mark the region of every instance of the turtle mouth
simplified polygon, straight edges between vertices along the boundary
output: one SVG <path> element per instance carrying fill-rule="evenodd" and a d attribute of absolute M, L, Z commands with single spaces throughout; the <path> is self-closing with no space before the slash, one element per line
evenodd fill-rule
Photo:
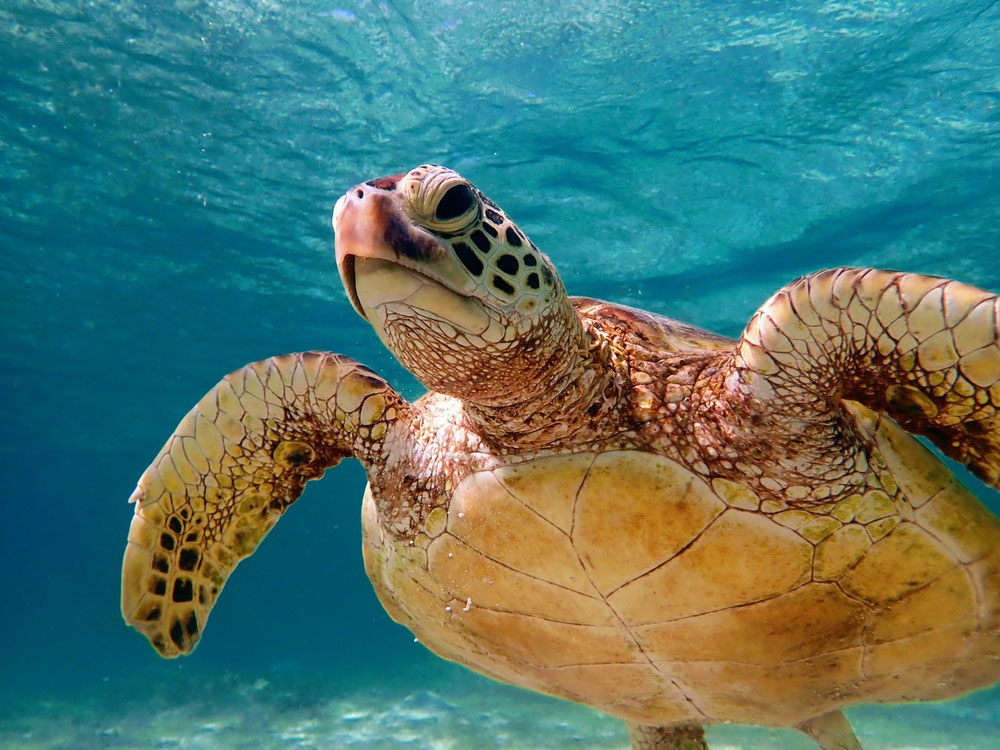
<path fill-rule="evenodd" d="M 480 335 L 490 324 L 489 314 L 474 296 L 462 294 L 435 278 L 414 269 L 408 265 L 380 258 L 355 256 L 345 274 L 350 277 L 345 286 L 357 309 L 383 338 L 387 328 L 395 324 L 389 321 L 408 320 L 409 330 L 423 327 L 432 321 L 447 322 L 456 329 L 469 334 Z"/>
<path fill-rule="evenodd" d="M 352 306 L 355 310 L 363 319 L 369 320 L 364 310 L 357 292 L 356 269 L 356 256 L 352 255 L 346 255 L 338 261 L 338 268 L 345 291 Z"/>
<path fill-rule="evenodd" d="M 475 296 L 456 289 L 441 280 L 414 267 L 409 263 L 361 254 L 345 253 L 338 260 L 338 268 L 342 283 L 351 305 L 360 316 L 370 323 L 374 322 L 371 316 L 371 308 L 377 305 L 404 301 L 419 287 L 437 288 L 442 293 L 456 297 L 462 300 L 472 300 Z M 381 282 L 366 285 L 366 290 L 362 292 L 359 277 L 367 277 L 373 271 L 379 271 L 379 280 L 391 279 L 393 283 L 379 293 L 373 295 L 373 288 L 378 289 Z M 412 286 L 401 282 L 404 278 L 412 280 Z M 379 297 L 378 302 L 372 305 L 372 296 Z M 395 273 L 387 274 L 393 268 Z"/>

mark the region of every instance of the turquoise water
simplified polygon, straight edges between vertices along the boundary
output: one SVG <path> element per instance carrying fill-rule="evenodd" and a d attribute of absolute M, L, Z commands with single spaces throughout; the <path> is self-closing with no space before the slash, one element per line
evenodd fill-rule
<path fill-rule="evenodd" d="M 1000 3 L 986 2 L 641 2 L 33 2 L 6 0 L 0 10 L 0 398 L 3 414 L 0 636 L 0 746 L 13 748 L 536 747 L 624 748 L 620 725 L 584 709 L 490 683 L 434 658 L 382 612 L 361 569 L 358 514 L 364 474 L 345 464 L 314 485 L 228 585 L 194 657 L 162 662 L 118 614 L 119 569 L 135 481 L 187 409 L 226 372 L 267 355 L 312 348 L 343 352 L 364 361 L 412 397 L 421 391 L 348 306 L 333 263 L 330 215 L 335 198 L 356 182 L 430 161 L 450 165 L 502 205 L 557 264 L 570 291 L 634 304 L 735 336 L 767 294 L 797 275 L 833 264 L 870 265 L 942 274 L 998 291 L 1000 280 Z M 868 748 L 994 748 L 1000 746 L 1000 692 L 994 690 L 935 707 L 859 708 L 851 716 Z M 711 734 L 718 748 L 809 748 L 792 733 L 722 727 Z M 998 495 L 972 484 L 996 510 Z"/>

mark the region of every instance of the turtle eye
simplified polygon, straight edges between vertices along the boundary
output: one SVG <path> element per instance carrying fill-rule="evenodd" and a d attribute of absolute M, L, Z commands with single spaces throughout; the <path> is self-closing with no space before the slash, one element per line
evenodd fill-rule
<path fill-rule="evenodd" d="M 448 189 L 441 198 L 435 210 L 435 218 L 439 221 L 449 221 L 461 217 L 472 209 L 475 203 L 475 199 L 469 186 L 465 184 L 457 184 Z"/>

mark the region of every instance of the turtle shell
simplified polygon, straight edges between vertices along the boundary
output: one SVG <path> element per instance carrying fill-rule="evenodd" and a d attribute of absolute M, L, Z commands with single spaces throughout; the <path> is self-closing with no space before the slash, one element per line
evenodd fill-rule
<path fill-rule="evenodd" d="M 448 510 L 431 513 L 418 540 L 400 540 L 380 526 L 370 489 L 363 505 L 365 567 L 386 610 L 435 653 L 498 679 L 587 704 L 631 722 L 648 725 L 726 721 L 787 726 L 853 702 L 936 699 L 986 685 L 1000 677 L 996 638 L 1000 592 L 1000 524 L 930 451 L 894 424 L 859 406 L 852 406 L 860 430 L 868 432 L 884 491 L 871 490 L 819 509 L 773 510 L 746 487 L 728 480 L 706 478 L 661 455 L 629 451 L 552 456 L 470 475 L 455 488 Z"/>

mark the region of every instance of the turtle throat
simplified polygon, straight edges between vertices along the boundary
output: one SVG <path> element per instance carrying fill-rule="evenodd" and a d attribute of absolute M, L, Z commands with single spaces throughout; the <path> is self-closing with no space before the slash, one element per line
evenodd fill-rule
<path fill-rule="evenodd" d="M 598 332 L 584 328 L 567 298 L 557 322 L 550 318 L 535 335 L 530 332 L 517 342 L 515 359 L 517 363 L 503 380 L 505 385 L 500 394 L 488 398 L 471 396 L 463 399 L 466 412 L 478 433 L 498 447 L 519 451 L 556 445 L 564 441 L 594 440 L 609 436 L 618 430 L 618 414 L 628 379 L 614 347 Z"/>

